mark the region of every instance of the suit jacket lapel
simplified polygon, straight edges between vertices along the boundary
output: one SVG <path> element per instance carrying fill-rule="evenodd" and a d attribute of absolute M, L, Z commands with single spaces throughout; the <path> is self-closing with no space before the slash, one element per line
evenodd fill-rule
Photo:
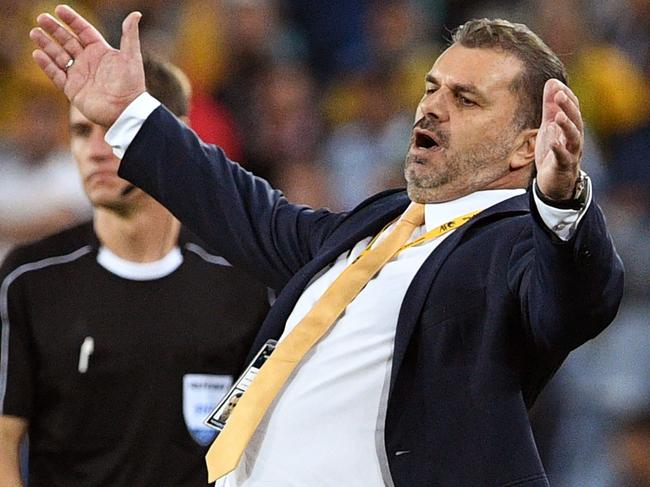
<path fill-rule="evenodd" d="M 434 279 L 446 259 L 462 240 L 465 233 L 475 226 L 488 223 L 491 219 L 500 218 L 515 214 L 529 213 L 529 195 L 527 193 L 506 200 L 485 210 L 453 233 L 429 256 L 416 274 L 408 289 L 400 310 L 396 333 L 391 374 L 390 391 L 392 391 L 407 348 L 422 311 L 426 299 Z"/>

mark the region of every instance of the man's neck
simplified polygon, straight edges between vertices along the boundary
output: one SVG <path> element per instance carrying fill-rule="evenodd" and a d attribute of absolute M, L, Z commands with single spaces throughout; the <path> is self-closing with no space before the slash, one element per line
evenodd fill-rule
<path fill-rule="evenodd" d="M 95 209 L 94 225 L 95 231 L 102 245 L 119 257 L 134 262 L 153 262 L 161 259 L 166 255 L 176 246 L 180 227 L 180 223 L 165 209 L 156 203 L 152 203 L 128 214 L 122 214 L 106 208 L 99 208 Z"/>

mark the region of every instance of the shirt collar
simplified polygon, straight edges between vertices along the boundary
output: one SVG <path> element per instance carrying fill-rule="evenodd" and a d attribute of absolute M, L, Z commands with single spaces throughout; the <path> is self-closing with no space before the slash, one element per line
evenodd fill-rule
<path fill-rule="evenodd" d="M 521 187 L 516 189 L 507 189 L 481 190 L 454 200 L 441 203 L 430 203 L 425 205 L 425 222 L 426 230 L 429 231 L 455 218 L 474 211 L 480 210 L 484 210 L 505 200 L 525 193 L 527 191 Z"/>
<path fill-rule="evenodd" d="M 142 263 L 129 261 L 122 258 L 113 253 L 107 247 L 101 246 L 97 255 L 97 262 L 108 271 L 122 278 L 137 281 L 145 281 L 159 279 L 164 277 L 175 271 L 183 263 L 183 257 L 179 248 L 175 247 L 166 255 L 158 261 Z"/>

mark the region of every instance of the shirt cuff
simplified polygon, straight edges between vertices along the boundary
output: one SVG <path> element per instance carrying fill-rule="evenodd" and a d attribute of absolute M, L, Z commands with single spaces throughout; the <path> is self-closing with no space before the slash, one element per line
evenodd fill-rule
<path fill-rule="evenodd" d="M 121 160 L 129 146 L 137 134 L 144 122 L 152 112 L 162 104 L 159 101 L 146 92 L 144 92 L 131 102 L 105 134 L 105 141 L 111 146 L 115 156 Z"/>
<path fill-rule="evenodd" d="M 562 209 L 551 206 L 543 202 L 538 196 L 535 181 L 533 185 L 533 196 L 539 215 L 547 227 L 559 238 L 563 241 L 569 241 L 574 234 L 581 220 L 591 204 L 592 198 L 592 186 L 590 178 L 585 174 L 584 175 L 586 182 L 585 191 L 587 192 L 584 206 L 578 210 L 570 209 Z"/>

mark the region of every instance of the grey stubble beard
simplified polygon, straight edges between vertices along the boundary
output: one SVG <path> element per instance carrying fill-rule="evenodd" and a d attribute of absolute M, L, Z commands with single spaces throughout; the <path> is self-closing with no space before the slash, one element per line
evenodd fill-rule
<path fill-rule="evenodd" d="M 498 164 L 508 158 L 512 149 L 513 139 L 513 133 L 507 132 L 493 141 L 484 141 L 461 154 L 452 154 L 444 160 L 445 169 L 429 174 L 415 176 L 413 173 L 409 174 L 409 167 L 414 164 L 426 164 L 431 162 L 408 153 L 405 158 L 404 174 L 407 184 L 407 191 L 411 200 L 424 203 L 446 201 L 483 188 L 508 172 L 508 168 Z M 445 139 L 445 151 L 449 148 L 448 135 Z M 487 172 L 485 168 L 494 168 Z"/>

